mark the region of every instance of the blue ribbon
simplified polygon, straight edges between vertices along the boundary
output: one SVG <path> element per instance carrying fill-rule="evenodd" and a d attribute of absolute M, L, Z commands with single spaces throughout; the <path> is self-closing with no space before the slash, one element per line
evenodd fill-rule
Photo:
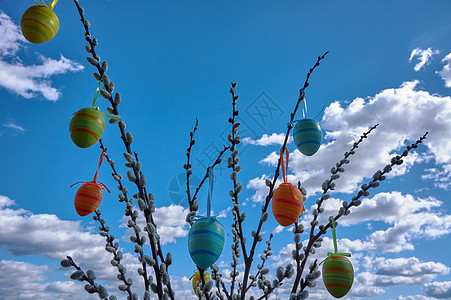
<path fill-rule="evenodd" d="M 214 177 L 213 168 L 211 167 L 208 168 L 209 185 L 209 189 L 207 197 L 207 217 L 210 217 L 211 213 L 211 200 L 213 193 Z"/>

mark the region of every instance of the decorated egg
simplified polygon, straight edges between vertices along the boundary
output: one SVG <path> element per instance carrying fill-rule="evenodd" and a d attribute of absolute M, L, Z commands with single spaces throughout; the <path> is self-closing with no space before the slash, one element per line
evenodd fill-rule
<path fill-rule="evenodd" d="M 198 271 L 196 271 L 192 278 L 191 277 L 192 283 L 193 291 L 196 292 L 198 286 L 198 282 L 199 284 L 201 283 L 200 272 Z M 205 283 L 209 281 L 210 281 L 210 274 L 208 272 L 204 272 L 204 277 Z"/>
<path fill-rule="evenodd" d="M 58 31 L 59 27 L 59 21 L 57 16 L 52 9 L 46 6 L 42 5 L 36 5 L 27 9 L 23 15 L 20 24 L 23 36 L 30 42 L 36 44 L 40 44 L 46 42 L 50 40 L 55 36 Z"/>
<path fill-rule="evenodd" d="M 200 217 L 192 226 L 189 232 L 188 239 L 188 247 L 190 255 L 194 263 L 201 269 L 206 269 L 217 261 L 223 250 L 225 238 L 223 225 L 213 217 Z"/>
<path fill-rule="evenodd" d="M 71 138 L 75 145 L 81 148 L 85 148 L 89 147 L 93 145 L 100 139 L 103 134 L 105 127 L 105 122 L 104 117 L 100 111 L 96 109 L 92 108 L 83 108 L 74 113 L 69 125 L 69 130 Z"/>
<path fill-rule="evenodd" d="M 295 126 L 293 132 L 293 136 L 295 144 L 298 150 L 302 153 L 307 156 L 311 156 L 317 152 L 320 147 L 323 135 L 320 127 L 318 122 L 312 119 L 303 119 L 298 122 Z"/>
<path fill-rule="evenodd" d="M 75 196 L 74 203 L 76 211 L 80 216 L 84 216 L 88 215 L 98 208 L 101 202 L 103 195 L 102 190 L 104 186 L 100 183 L 96 181 L 87 182 L 83 183 L 81 187 L 77 191 Z"/>
<path fill-rule="evenodd" d="M 334 254 L 328 257 L 323 263 L 322 271 L 322 275 L 323 281 L 329 293 L 336 298 L 340 298 L 346 295 L 351 288 L 353 283 L 354 275 L 354 271 L 351 262 L 344 256 Z"/>
<path fill-rule="evenodd" d="M 300 190 L 296 188 L 290 183 L 283 183 L 274 191 L 272 199 L 272 211 L 275 218 L 278 223 L 283 226 L 289 226 L 295 222 L 300 216 L 303 211 L 305 211 L 303 204 L 303 196 Z"/>

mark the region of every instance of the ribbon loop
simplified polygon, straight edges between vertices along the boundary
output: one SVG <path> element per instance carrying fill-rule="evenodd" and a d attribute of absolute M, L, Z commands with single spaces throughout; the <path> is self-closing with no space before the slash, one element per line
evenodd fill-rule
<path fill-rule="evenodd" d="M 105 153 L 107 149 L 103 147 L 102 152 L 99 159 L 98 167 L 95 174 L 93 181 L 97 181 L 98 173 L 101 166 L 103 160 L 104 154 Z"/>
<path fill-rule="evenodd" d="M 304 89 L 301 89 L 300 91 L 301 95 L 300 96 L 302 108 L 302 111 L 303 119 L 306 119 L 307 117 L 307 111 L 306 98 L 305 94 Z"/>
<path fill-rule="evenodd" d="M 211 201 L 213 193 L 214 177 L 213 167 L 209 167 L 208 169 L 209 187 L 207 198 L 207 217 L 210 217 L 211 215 Z"/>
<path fill-rule="evenodd" d="M 333 216 L 332 215 L 329 219 L 331 223 L 332 234 L 333 238 L 334 248 L 334 253 L 328 252 L 327 256 L 338 255 L 344 256 L 348 257 L 352 257 L 350 253 L 338 253 L 338 249 L 336 237 L 336 225 L 335 220 Z"/>
<path fill-rule="evenodd" d="M 287 178 L 286 173 L 288 173 L 288 166 L 289 156 L 289 152 L 286 147 L 282 147 L 280 151 L 280 163 L 281 161 L 283 179 L 284 183 L 287 183 Z M 284 164 L 284 159 L 283 154 L 286 150 L 286 161 Z"/>

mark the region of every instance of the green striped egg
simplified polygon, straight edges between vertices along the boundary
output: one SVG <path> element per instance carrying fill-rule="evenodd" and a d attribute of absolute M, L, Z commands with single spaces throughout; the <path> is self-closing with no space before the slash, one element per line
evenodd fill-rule
<path fill-rule="evenodd" d="M 193 261 L 200 269 L 206 269 L 216 262 L 219 258 L 223 250 L 225 238 L 224 229 L 222 224 L 214 218 L 203 217 L 195 222 L 190 229 L 188 239 L 188 250 Z"/>
<path fill-rule="evenodd" d="M 312 119 L 303 119 L 298 122 L 295 126 L 293 132 L 293 138 L 296 146 L 300 152 L 307 156 L 311 156 L 317 152 L 320 147 L 323 137 L 321 129 L 318 122 Z"/>
<path fill-rule="evenodd" d="M 49 7 L 41 5 L 36 5 L 27 9 L 23 15 L 20 24 L 23 36 L 30 42 L 36 44 L 40 44 L 46 42 L 50 40 L 55 36 L 58 31 L 59 27 L 59 21 L 57 15 Z"/>
<path fill-rule="evenodd" d="M 105 127 L 105 121 L 103 116 L 100 111 L 92 108 L 84 108 L 77 111 L 73 116 L 70 122 L 69 127 L 70 136 L 75 145 L 81 148 L 85 148 L 89 147 L 93 145 L 100 139 L 103 134 Z"/>
<path fill-rule="evenodd" d="M 351 263 L 346 257 L 339 255 L 332 255 L 327 258 L 323 263 L 322 274 L 323 281 L 329 293 L 336 298 L 340 298 L 344 296 L 348 293 L 352 286 L 354 277 L 354 272 L 353 267 Z"/>

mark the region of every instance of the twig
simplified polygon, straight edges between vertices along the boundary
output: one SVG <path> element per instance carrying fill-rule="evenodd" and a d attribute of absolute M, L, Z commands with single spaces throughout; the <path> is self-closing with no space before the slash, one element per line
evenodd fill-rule
<path fill-rule="evenodd" d="M 191 196 L 190 185 L 189 181 L 192 174 L 190 159 L 191 155 L 192 147 L 195 144 L 194 135 L 196 133 L 198 126 L 198 121 L 196 117 L 196 123 L 194 127 L 193 131 L 190 132 L 190 141 L 189 146 L 186 153 L 187 159 L 187 163 L 183 166 L 186 171 L 186 191 L 188 200 L 189 208 L 190 206 L 190 211 L 194 211 L 193 206 L 193 202 Z"/>
<path fill-rule="evenodd" d="M 96 277 L 93 271 L 88 270 L 86 275 L 84 272 L 74 261 L 71 256 L 67 256 L 67 259 L 61 261 L 61 265 L 66 268 L 73 266 L 77 271 L 71 274 L 70 279 L 77 280 L 81 282 L 86 281 L 91 285 L 85 285 L 85 289 L 89 294 L 97 293 L 100 299 L 104 300 L 108 300 L 108 293 L 105 287 L 100 285 L 95 282 Z M 116 296 L 111 296 L 110 299 L 116 299 Z"/>
<path fill-rule="evenodd" d="M 119 246 L 117 242 L 113 244 L 115 237 L 109 234 L 109 226 L 105 226 L 105 220 L 101 216 L 101 210 L 94 210 L 95 214 L 93 217 L 94 220 L 98 221 L 100 225 L 99 228 L 101 236 L 105 237 L 106 243 L 105 250 L 113 254 L 112 265 L 116 267 L 119 273 L 118 279 L 124 283 L 123 285 L 119 286 L 119 290 L 127 292 L 130 299 L 134 299 L 133 294 L 131 290 L 132 281 L 127 279 L 125 275 L 127 270 L 120 264 L 122 257 L 122 252 L 118 250 Z"/>
<path fill-rule="evenodd" d="M 243 280 L 243 286 L 247 286 L 248 277 L 253 260 L 255 250 L 263 223 L 262 219 L 260 219 L 252 245 L 247 259 L 245 259 L 245 268 Z M 294 109 L 293 113 L 291 113 L 290 124 L 294 119 L 300 103 L 304 96 L 304 91 L 309 85 L 308 81 L 312 73 L 317 66 L 319 66 L 321 60 L 324 59 L 328 52 L 327 50 L 323 55 L 318 57 L 316 62 L 314 66 L 310 69 L 308 73 L 305 81 L 304 86 L 300 91 L 300 95 Z M 279 172 L 281 163 L 279 159 L 272 182 L 270 183 L 268 195 L 266 197 L 265 202 L 261 210 L 262 211 L 262 215 L 267 212 L 268 207 L 273 194 L 275 184 L 280 174 Z M 284 141 L 282 147 L 283 148 L 286 146 L 290 132 L 293 126 L 291 124 L 287 126 L 287 130 Z M 241 300 L 245 300 L 246 290 L 241 295 Z"/>
<path fill-rule="evenodd" d="M 108 66 L 105 60 L 100 66 L 100 57 L 96 54 L 95 49 L 98 43 L 96 38 L 92 38 L 89 30 L 90 22 L 84 19 L 84 9 L 79 6 L 78 0 L 73 0 L 77 8 L 80 18 L 85 30 L 85 39 L 90 44 L 86 48 L 87 52 L 93 56 L 87 58 L 89 63 L 96 67 L 99 73 L 93 73 L 96 80 L 104 82 L 105 90 L 100 90 L 100 95 L 109 101 L 112 106 L 108 108 L 109 113 L 116 115 L 119 115 L 117 107 L 120 102 L 120 94 L 117 92 L 113 100 L 112 93 L 114 89 L 114 85 L 105 74 Z M 128 162 L 132 164 L 131 167 L 133 176 L 128 177 L 130 181 L 134 182 L 139 192 L 139 198 L 143 199 L 146 203 L 149 203 L 149 199 L 145 191 L 145 187 L 147 183 L 145 176 L 140 174 L 139 170 L 133 160 L 133 153 L 131 149 L 131 143 L 133 142 L 133 138 L 130 132 L 125 133 L 125 123 L 121 120 L 118 125 L 124 145 L 127 151 L 124 155 Z M 153 266 L 157 283 L 157 290 L 158 298 L 162 299 L 163 295 L 162 276 L 160 273 L 158 266 L 158 252 L 154 236 L 158 240 L 158 235 L 155 228 L 155 234 L 153 235 L 148 232 L 153 259 L 155 260 L 155 265 Z M 156 228 L 155 224 L 152 219 L 150 209 L 145 209 L 144 214 L 147 224 L 152 224 Z M 174 299 L 174 293 L 169 284 L 167 285 L 170 299 Z M 169 276 L 167 274 L 165 282 L 169 280 Z M 132 177 L 135 180 L 130 180 Z"/>
<path fill-rule="evenodd" d="M 235 118 L 239 115 L 239 111 L 236 108 L 237 101 L 240 97 L 235 94 L 236 82 L 232 82 L 231 85 L 230 92 L 232 96 L 232 116 L 228 120 L 231 125 L 231 132 L 228 136 L 228 140 L 231 144 L 230 150 L 232 155 L 228 159 L 228 168 L 231 168 L 232 172 L 230 177 L 233 183 L 233 190 L 229 191 L 233 204 L 232 212 L 234 217 L 234 222 L 232 226 L 233 239 L 234 243 L 232 247 L 232 266 L 233 266 L 230 294 L 233 295 L 235 286 L 236 278 L 238 274 L 236 270 L 238 262 L 238 258 L 241 256 L 239 247 L 241 244 L 241 249 L 245 261 L 247 257 L 246 245 L 242 227 L 242 223 L 244 222 L 246 215 L 240 213 L 239 194 L 242 189 L 241 183 L 237 182 L 237 178 L 238 174 L 241 170 L 241 166 L 238 165 L 240 160 L 238 156 L 239 152 L 236 148 L 240 141 L 240 136 L 237 135 L 240 124 L 241 123 L 235 122 Z"/>
<path fill-rule="evenodd" d="M 313 240 L 315 227 L 318 223 L 317 219 L 320 213 L 321 213 L 325 210 L 321 207 L 323 202 L 331 196 L 326 193 L 330 190 L 334 190 L 335 186 L 334 180 L 340 178 L 340 175 L 337 173 L 344 172 L 344 165 L 349 163 L 348 159 L 351 155 L 355 154 L 355 151 L 358 147 L 367 137 L 379 124 L 376 124 L 367 131 L 361 135 L 359 140 L 353 144 L 352 148 L 347 152 L 345 152 L 344 157 L 341 161 L 336 163 L 335 167 L 331 168 L 331 175 L 329 179 L 325 181 L 322 185 L 323 192 L 320 198 L 316 200 L 317 208 L 312 212 L 313 216 L 313 219 L 311 223 L 309 242 L 313 246 L 316 241 L 311 241 Z M 304 258 L 300 258 L 300 251 L 297 244 L 296 251 L 296 255 L 295 259 L 297 263 L 297 268 L 296 277 L 291 292 L 295 293 L 299 285 L 305 263 L 300 264 L 300 260 L 306 261 L 308 257 L 307 253 Z M 295 234 L 303 232 L 303 226 L 296 223 L 296 230 Z M 322 229 L 321 225 L 319 229 Z"/>
<path fill-rule="evenodd" d="M 403 162 L 402 158 L 408 155 L 410 150 L 418 147 L 418 144 L 423 143 L 421 142 L 425 139 L 428 133 L 427 131 L 423 136 L 418 139 L 414 144 L 408 145 L 401 155 L 397 155 L 392 158 L 390 164 L 386 165 L 383 170 L 379 170 L 373 175 L 373 179 L 367 184 L 362 184 L 361 188 L 357 194 L 351 198 L 352 200 L 350 204 L 344 201 L 338 213 L 334 218 L 335 222 L 342 216 L 345 215 L 349 215 L 351 211 L 349 209 L 354 206 L 358 207 L 361 203 L 360 198 L 369 196 L 370 194 L 368 190 L 371 188 L 375 188 L 379 186 L 381 181 L 385 180 L 385 174 L 389 173 L 395 165 L 401 165 Z M 330 220 L 326 225 L 322 227 L 319 231 L 314 237 L 310 239 L 308 244 L 305 248 L 305 257 L 301 264 L 301 268 L 303 269 L 313 245 L 331 226 Z M 301 284 L 301 292 L 305 289 L 305 285 Z M 336 222 L 336 226 L 338 226 L 338 222 Z"/>

